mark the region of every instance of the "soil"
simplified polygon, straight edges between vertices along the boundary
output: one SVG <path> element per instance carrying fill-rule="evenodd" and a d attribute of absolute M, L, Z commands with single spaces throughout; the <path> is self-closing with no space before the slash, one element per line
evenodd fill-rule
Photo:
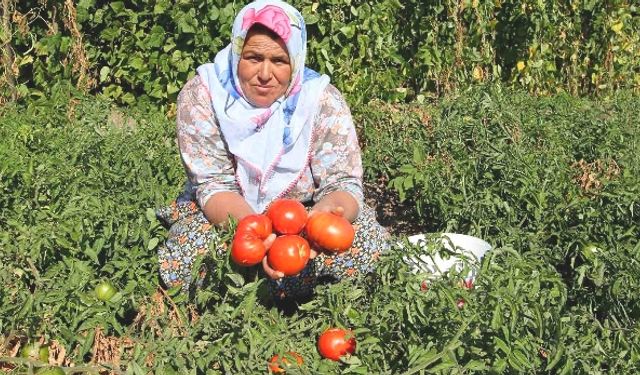
<path fill-rule="evenodd" d="M 391 234 L 395 236 L 410 235 L 424 232 L 425 230 L 418 220 L 414 205 L 408 200 L 401 202 L 398 194 L 387 189 L 384 180 L 377 183 L 365 182 L 364 187 L 365 201 L 367 205 L 375 209 L 378 222 L 383 226 L 388 229 Z"/>

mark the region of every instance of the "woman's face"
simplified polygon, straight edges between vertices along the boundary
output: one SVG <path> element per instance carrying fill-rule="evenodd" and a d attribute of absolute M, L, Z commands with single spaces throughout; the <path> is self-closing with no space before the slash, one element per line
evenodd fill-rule
<path fill-rule="evenodd" d="M 246 37 L 238 67 L 238 73 L 241 89 L 251 103 L 258 107 L 268 107 L 284 94 L 290 83 L 292 70 L 287 49 L 282 39 L 278 38 L 274 39 L 268 34 L 259 30 L 250 30 Z"/>

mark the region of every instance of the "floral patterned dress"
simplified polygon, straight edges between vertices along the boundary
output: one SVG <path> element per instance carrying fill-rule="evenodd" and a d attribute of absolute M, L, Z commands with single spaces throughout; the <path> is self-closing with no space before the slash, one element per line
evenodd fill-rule
<path fill-rule="evenodd" d="M 270 288 L 275 298 L 295 297 L 310 294 L 319 277 L 329 277 L 337 280 L 371 272 L 380 254 L 389 249 L 388 232 L 376 221 L 374 211 L 364 203 L 362 185 L 362 170 L 361 155 L 356 133 L 348 106 L 337 89 L 330 84 L 323 94 L 314 125 L 309 163 L 297 182 L 285 192 L 284 197 L 299 200 L 309 207 L 333 191 L 345 191 L 351 193 L 360 205 L 359 215 L 354 223 L 356 234 L 353 246 L 346 252 L 339 254 L 320 253 L 298 276 L 283 278 L 277 281 L 270 280 Z M 208 91 L 201 81 L 198 75 L 185 85 L 178 97 L 177 136 L 180 153 L 188 178 L 183 193 L 168 206 L 158 210 L 157 215 L 169 229 L 168 239 L 159 249 L 160 277 L 169 288 L 180 284 L 186 290 L 190 284 L 192 267 L 196 257 L 209 251 L 209 245 L 217 236 L 216 228 L 209 223 L 200 208 L 204 206 L 209 198 L 218 192 L 227 191 L 241 192 L 236 181 L 233 156 L 229 153 L 213 112 Z"/>

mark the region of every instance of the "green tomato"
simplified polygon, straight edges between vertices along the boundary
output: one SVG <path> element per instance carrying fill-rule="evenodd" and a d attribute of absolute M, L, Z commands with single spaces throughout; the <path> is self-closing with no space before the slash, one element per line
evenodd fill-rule
<path fill-rule="evenodd" d="M 96 286 L 95 291 L 96 297 L 101 301 L 108 301 L 115 295 L 117 291 L 115 287 L 107 281 L 102 282 Z"/>
<path fill-rule="evenodd" d="M 42 362 L 48 362 L 49 355 L 49 351 L 47 346 L 42 346 L 37 343 L 29 343 L 23 347 L 20 352 L 21 357 L 25 358 L 38 360 Z"/>
<path fill-rule="evenodd" d="M 584 244 L 581 251 L 583 255 L 586 259 L 591 260 L 597 255 L 597 253 L 601 252 L 601 249 L 597 244 L 590 242 Z"/>
<path fill-rule="evenodd" d="M 52 367 L 48 367 L 42 368 L 35 373 L 38 375 L 65 375 L 65 372 L 59 367 L 54 366 Z"/>

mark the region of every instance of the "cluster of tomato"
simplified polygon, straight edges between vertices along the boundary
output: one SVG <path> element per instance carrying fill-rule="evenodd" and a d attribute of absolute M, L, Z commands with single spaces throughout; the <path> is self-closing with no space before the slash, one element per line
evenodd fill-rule
<path fill-rule="evenodd" d="M 350 248 L 356 232 L 350 222 L 341 216 L 326 212 L 316 212 L 309 216 L 304 206 L 298 201 L 290 199 L 278 199 L 272 203 L 264 214 L 258 214 L 248 215 L 239 221 L 231 247 L 231 258 L 237 264 L 243 266 L 251 266 L 261 263 L 266 256 L 269 266 L 273 269 L 281 272 L 286 276 L 298 275 L 305 267 L 310 258 L 312 246 L 316 249 L 332 252 L 341 252 Z M 274 231 L 277 235 L 269 250 L 265 247 L 264 242 Z"/>
<path fill-rule="evenodd" d="M 356 345 L 356 341 L 352 331 L 339 328 L 329 328 L 322 333 L 318 339 L 317 346 L 319 353 L 325 358 L 337 361 L 343 356 L 355 353 Z M 274 355 L 271 359 L 268 366 L 271 373 L 285 373 L 287 367 L 295 366 L 300 367 L 304 361 L 301 355 L 293 351 L 289 351 L 284 355 Z M 296 364 L 291 363 L 294 359 Z"/>
<path fill-rule="evenodd" d="M 20 357 L 41 362 L 48 363 L 49 357 L 49 349 L 47 345 L 42 345 L 36 342 L 32 342 L 26 344 L 20 351 Z M 41 367 L 37 372 L 34 372 L 38 375 L 65 375 L 64 371 L 60 367 L 54 366 Z"/>

